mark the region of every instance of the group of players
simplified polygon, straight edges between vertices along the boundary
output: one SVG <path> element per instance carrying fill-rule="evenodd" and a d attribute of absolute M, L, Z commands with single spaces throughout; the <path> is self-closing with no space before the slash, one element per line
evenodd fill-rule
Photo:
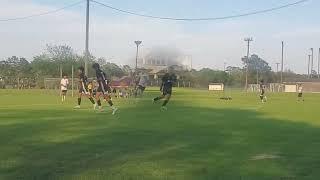
<path fill-rule="evenodd" d="M 79 80 L 79 85 L 78 104 L 74 107 L 79 110 L 82 100 L 82 96 L 86 96 L 90 101 L 93 105 L 93 109 L 103 111 L 101 100 L 101 98 L 105 100 L 109 105 L 112 111 L 113 116 L 117 112 L 118 108 L 113 105 L 112 99 L 110 94 L 112 93 L 111 89 L 107 81 L 106 75 L 101 69 L 99 64 L 96 63 L 91 67 L 95 70 L 98 87 L 97 86 L 96 92 L 93 92 L 92 84 L 88 84 L 88 79 L 85 74 L 83 66 L 78 68 Z M 169 68 L 167 73 L 162 77 L 162 82 L 160 87 L 161 95 L 152 99 L 153 103 L 164 99 L 163 103 L 160 110 L 167 110 L 167 105 L 170 100 L 172 94 L 172 90 L 173 86 L 177 79 L 174 73 L 173 68 Z M 135 93 L 135 97 L 142 95 L 146 87 L 147 79 L 142 76 L 137 80 L 136 84 Z M 263 80 L 261 80 L 259 85 L 260 87 L 260 99 L 263 104 L 267 101 L 267 96 L 265 95 L 266 87 Z M 67 90 L 68 80 L 64 77 L 61 81 L 62 102 L 65 101 L 66 92 Z M 304 101 L 302 93 L 302 86 L 303 85 L 299 84 L 298 89 L 298 101 Z"/>
<path fill-rule="evenodd" d="M 92 66 L 96 73 L 96 77 L 97 87 L 96 92 L 93 92 L 92 83 L 89 83 L 84 71 L 84 67 L 79 67 L 78 70 L 79 81 L 79 85 L 78 90 L 79 88 L 78 100 L 77 105 L 73 108 L 80 109 L 81 105 L 82 97 L 85 96 L 89 99 L 93 106 L 94 110 L 98 109 L 99 111 L 103 111 L 101 99 L 105 100 L 109 105 L 112 111 L 113 116 L 118 110 L 118 108 L 114 106 L 111 96 L 112 91 L 107 80 L 105 72 L 102 71 L 98 63 L 94 63 Z M 165 99 L 161 107 L 161 110 L 167 110 L 166 106 L 170 100 L 172 93 L 172 88 L 177 79 L 174 73 L 172 68 L 169 68 L 168 72 L 163 76 L 161 85 L 160 90 L 162 94 L 152 100 L 154 103 L 160 100 Z M 147 78 L 141 76 L 137 81 L 135 95 L 135 97 L 142 95 L 146 87 L 147 82 Z M 61 87 L 62 103 L 66 100 L 67 87 L 69 83 L 67 77 L 66 79 L 66 75 L 61 81 Z"/>
<path fill-rule="evenodd" d="M 93 110 L 97 109 L 101 111 L 103 111 L 101 99 L 103 99 L 107 102 L 111 109 L 113 115 L 117 112 L 118 108 L 114 106 L 110 95 L 111 91 L 111 89 L 109 85 L 108 84 L 105 72 L 104 72 L 100 69 L 100 65 L 96 63 L 95 62 L 92 66 L 96 73 L 96 81 L 98 85 L 95 94 L 93 93 L 93 89 L 90 85 L 88 89 L 88 79 L 85 74 L 83 66 L 78 68 L 79 78 L 79 86 L 78 103 L 76 107 L 74 108 L 79 109 L 81 104 L 82 98 L 82 96 L 87 96 L 90 101 L 93 105 Z"/>
<path fill-rule="evenodd" d="M 260 94 L 259 96 L 262 103 L 268 102 L 267 101 L 267 96 L 265 95 L 266 89 L 266 87 L 264 83 L 264 80 L 261 80 L 259 85 L 260 87 Z M 303 88 L 302 84 L 298 84 L 298 99 L 296 100 L 300 101 L 304 101 L 303 92 Z"/>

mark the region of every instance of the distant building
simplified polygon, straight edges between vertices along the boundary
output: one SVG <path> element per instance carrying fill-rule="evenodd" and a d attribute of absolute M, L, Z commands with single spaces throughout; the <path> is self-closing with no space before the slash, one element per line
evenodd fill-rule
<path fill-rule="evenodd" d="M 184 55 L 176 57 L 175 57 L 155 56 L 154 56 L 147 55 L 140 59 L 139 60 L 139 67 L 142 68 L 147 69 L 151 69 L 150 74 L 156 74 L 160 72 L 161 71 L 165 70 L 169 67 L 171 66 L 175 66 L 175 69 L 180 71 L 183 70 L 191 70 L 192 68 L 192 58 L 193 57 Z"/>

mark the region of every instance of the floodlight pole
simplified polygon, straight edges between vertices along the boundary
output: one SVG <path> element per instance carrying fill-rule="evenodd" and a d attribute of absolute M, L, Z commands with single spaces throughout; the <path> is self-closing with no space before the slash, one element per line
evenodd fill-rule
<path fill-rule="evenodd" d="M 85 74 L 88 75 L 88 69 L 89 53 L 90 55 L 89 48 L 89 23 L 90 7 L 90 0 L 87 0 L 86 13 L 86 33 L 85 48 Z"/>
<path fill-rule="evenodd" d="M 284 63 L 284 43 L 282 40 L 282 48 L 281 63 L 281 72 L 280 83 L 283 84 L 283 77 Z"/>
<path fill-rule="evenodd" d="M 310 67 L 311 55 L 308 55 L 308 77 L 310 80 Z"/>
<path fill-rule="evenodd" d="M 247 43 L 247 52 L 246 67 L 246 76 L 245 89 L 247 93 L 248 91 L 248 69 L 249 63 L 248 65 L 249 61 L 250 47 L 250 42 L 254 40 L 251 38 L 245 38 L 245 40 Z"/>
<path fill-rule="evenodd" d="M 313 73 L 314 59 L 314 49 L 312 48 L 310 48 L 311 52 L 311 69 L 310 67 L 311 71 L 310 69 L 311 73 L 310 71 L 310 77 L 313 78 L 312 75 L 313 77 Z"/>
<path fill-rule="evenodd" d="M 138 65 L 138 61 L 139 49 L 139 45 L 143 42 L 141 41 L 135 41 L 136 47 L 137 47 L 136 52 L 136 60 L 135 69 L 135 73 L 137 73 Z"/>

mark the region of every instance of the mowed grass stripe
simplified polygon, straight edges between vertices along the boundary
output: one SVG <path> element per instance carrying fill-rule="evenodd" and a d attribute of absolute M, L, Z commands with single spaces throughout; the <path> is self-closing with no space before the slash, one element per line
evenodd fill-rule
<path fill-rule="evenodd" d="M 73 110 L 77 98 L 68 96 L 66 104 L 61 104 L 58 93 L 54 91 L 47 92 L 39 90 L 0 91 L 2 98 L 0 102 L 0 179 L 134 179 L 172 179 L 176 180 L 195 179 L 247 179 L 273 179 L 283 177 L 296 177 L 296 179 L 317 179 L 320 175 L 318 169 L 320 168 L 319 141 L 320 133 L 319 128 L 318 103 L 320 99 L 320 94 L 306 94 L 305 102 L 296 102 L 296 94 L 274 93 L 267 93 L 269 101 L 265 104 L 261 104 L 256 93 L 245 93 L 234 91 L 223 93 L 216 93 L 203 90 L 183 89 L 175 89 L 174 94 L 166 112 L 160 112 L 161 103 L 151 104 L 152 97 L 159 95 L 155 88 L 151 91 L 147 91 L 142 99 L 114 99 L 116 105 L 120 107 L 119 115 L 112 116 L 110 111 L 99 113 L 93 111 L 90 102 L 83 97 L 82 110 Z M 218 99 L 225 95 L 232 95 L 233 101 L 227 101 Z"/>

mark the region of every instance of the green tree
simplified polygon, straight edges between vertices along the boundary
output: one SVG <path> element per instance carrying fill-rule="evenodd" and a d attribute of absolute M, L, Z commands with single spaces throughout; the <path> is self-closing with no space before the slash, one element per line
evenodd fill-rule
<path fill-rule="evenodd" d="M 247 66 L 247 59 L 248 61 L 248 79 L 249 83 L 255 83 L 261 79 L 263 79 L 268 82 L 272 82 L 274 81 L 273 76 L 273 74 L 271 70 L 272 69 L 267 62 L 267 61 L 264 60 L 257 55 L 255 54 L 253 54 L 248 60 L 247 57 L 243 57 L 242 60 L 242 61 L 244 65 L 244 70 Z"/>
<path fill-rule="evenodd" d="M 119 77 L 119 78 L 124 76 L 125 74 L 125 73 L 122 68 L 121 68 L 117 65 L 114 63 L 107 62 L 106 64 L 102 66 L 102 70 L 106 73 L 107 77 Z"/>

